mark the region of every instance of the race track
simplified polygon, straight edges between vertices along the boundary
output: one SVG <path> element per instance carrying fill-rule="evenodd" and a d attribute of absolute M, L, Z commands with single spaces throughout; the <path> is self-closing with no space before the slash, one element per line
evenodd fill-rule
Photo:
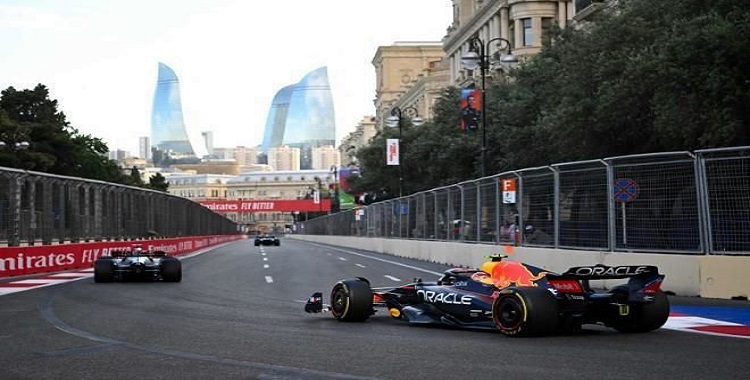
<path fill-rule="evenodd" d="M 233 242 L 183 260 L 183 281 L 179 283 L 94 283 L 89 273 L 79 280 L 0 295 L 0 365 L 3 369 L 1 379 L 454 379 L 683 379 L 687 378 L 746 379 L 750 373 L 750 339 L 708 335 L 667 329 L 632 336 L 594 325 L 579 334 L 532 338 L 507 338 L 498 333 L 413 326 L 393 319 L 381 311 L 365 323 L 342 323 L 325 314 L 304 314 L 304 301 L 315 291 L 323 292 L 326 299 L 332 285 L 341 278 L 360 276 L 368 278 L 374 286 L 395 286 L 418 277 L 431 280 L 446 268 L 441 265 L 281 238 L 280 247 L 254 246 L 252 239 Z M 688 300 L 671 297 L 672 304 L 690 309 L 730 305 L 747 309 L 747 301 Z"/>

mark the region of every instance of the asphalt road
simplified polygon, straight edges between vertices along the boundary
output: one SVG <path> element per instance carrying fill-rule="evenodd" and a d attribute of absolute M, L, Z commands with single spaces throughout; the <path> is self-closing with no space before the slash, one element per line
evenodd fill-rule
<path fill-rule="evenodd" d="M 417 278 L 432 279 L 446 267 L 440 265 L 286 239 L 277 247 L 253 247 L 253 240 L 242 240 L 184 260 L 182 283 L 125 283 L 95 284 L 92 278 L 0 297 L 0 379 L 421 379 L 434 378 L 509 379 L 550 378 L 563 379 L 747 379 L 750 372 L 750 339 L 728 338 L 661 329 L 651 333 L 629 335 L 594 326 L 579 334 L 532 338 L 508 338 L 493 332 L 414 326 L 392 319 L 381 311 L 365 323 L 342 323 L 325 314 L 304 314 L 304 301 L 316 290 L 328 294 L 332 285 L 343 277 L 366 276 L 374 286 L 394 286 Z"/>

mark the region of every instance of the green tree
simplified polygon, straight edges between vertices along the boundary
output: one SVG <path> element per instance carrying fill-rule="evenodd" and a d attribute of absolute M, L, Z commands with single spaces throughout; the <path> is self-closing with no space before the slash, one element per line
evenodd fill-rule
<path fill-rule="evenodd" d="M 169 185 L 165 177 L 160 173 L 158 172 L 149 178 L 149 182 L 148 187 L 152 189 L 164 192 L 167 192 Z"/>
<path fill-rule="evenodd" d="M 98 138 L 81 134 L 67 122 L 64 114 L 57 109 L 57 100 L 49 100 L 49 90 L 43 85 L 39 84 L 32 90 L 19 91 L 12 87 L 0 92 L 0 139 L 6 144 L 0 156 L 0 165 L 64 175 L 81 177 L 120 183 L 124 183 L 124 177 L 115 162 L 106 158 L 107 146 Z M 14 148 L 21 142 L 29 142 L 28 148 L 21 150 Z"/>

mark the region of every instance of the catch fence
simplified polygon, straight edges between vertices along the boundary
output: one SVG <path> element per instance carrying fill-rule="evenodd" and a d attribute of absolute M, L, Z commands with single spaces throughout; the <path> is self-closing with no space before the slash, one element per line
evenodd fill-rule
<path fill-rule="evenodd" d="M 235 234 L 241 233 L 240 227 L 234 222 L 188 199 L 157 191 L 98 181 L 0 167 L 0 246 L 10 246 L 116 240 L 138 240 L 142 239 Z"/>
<path fill-rule="evenodd" d="M 512 244 L 525 246 L 606 251 L 738 255 L 750 255 L 750 147 L 727 148 L 635 155 L 557 164 L 506 172 L 356 208 L 299 223 L 295 231 L 306 234 L 435 240 L 490 244 Z"/>

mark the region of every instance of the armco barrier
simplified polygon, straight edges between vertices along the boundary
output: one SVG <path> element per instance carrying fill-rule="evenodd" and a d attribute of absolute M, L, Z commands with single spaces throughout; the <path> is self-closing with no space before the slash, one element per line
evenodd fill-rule
<path fill-rule="evenodd" d="M 656 265 L 666 276 L 662 289 L 678 295 L 728 299 L 738 297 L 750 297 L 750 256 L 693 256 L 669 254 L 591 251 L 528 247 L 513 247 L 509 259 L 530 263 L 555 272 L 562 272 L 573 266 L 602 264 L 607 265 Z M 477 267 L 486 260 L 487 255 L 505 252 L 505 248 L 499 245 L 471 244 L 456 242 L 430 241 L 342 236 L 308 235 L 287 235 L 288 238 L 334 245 L 347 248 L 362 249 L 393 255 L 458 266 Z M 601 282 L 603 287 L 607 288 L 619 282 L 614 280 Z"/>
<path fill-rule="evenodd" d="M 243 235 L 219 235 L 217 236 L 205 236 L 148 240 L 118 241 L 97 242 L 55 245 L 8 247 L 0 247 L 0 278 L 12 276 L 19 276 L 86 268 L 91 268 L 98 257 L 105 256 L 113 250 L 128 248 L 139 243 L 145 249 L 165 251 L 170 257 L 184 254 L 208 247 L 243 238 Z"/>

